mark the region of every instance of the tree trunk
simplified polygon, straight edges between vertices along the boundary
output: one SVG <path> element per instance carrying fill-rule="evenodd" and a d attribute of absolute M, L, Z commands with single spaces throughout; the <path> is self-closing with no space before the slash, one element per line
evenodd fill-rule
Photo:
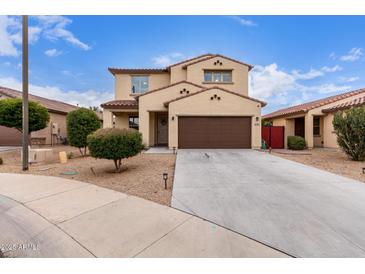
<path fill-rule="evenodd" d="M 115 169 L 116 167 L 116 172 L 121 172 L 121 159 L 114 159 Z"/>

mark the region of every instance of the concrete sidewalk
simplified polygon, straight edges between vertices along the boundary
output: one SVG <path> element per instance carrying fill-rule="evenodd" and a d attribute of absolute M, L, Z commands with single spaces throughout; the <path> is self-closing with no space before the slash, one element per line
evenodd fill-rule
<path fill-rule="evenodd" d="M 3 252 L 7 257 L 287 257 L 286 255 L 241 235 L 183 212 L 142 199 L 82 182 L 55 177 L 0 173 L 0 241 Z"/>

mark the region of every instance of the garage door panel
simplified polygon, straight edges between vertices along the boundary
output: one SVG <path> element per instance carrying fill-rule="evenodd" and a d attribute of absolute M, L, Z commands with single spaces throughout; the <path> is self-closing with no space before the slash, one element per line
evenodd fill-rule
<path fill-rule="evenodd" d="M 178 124 L 178 142 L 179 148 L 251 148 L 251 117 L 179 117 Z"/>

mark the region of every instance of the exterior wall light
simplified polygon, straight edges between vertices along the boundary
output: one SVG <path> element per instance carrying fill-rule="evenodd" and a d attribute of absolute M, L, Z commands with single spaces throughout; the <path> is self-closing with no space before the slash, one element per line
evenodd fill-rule
<path fill-rule="evenodd" d="M 166 172 L 163 173 L 163 178 L 165 185 L 165 189 L 167 189 L 167 185 L 168 173 Z"/>
<path fill-rule="evenodd" d="M 174 115 L 173 117 L 172 115 L 171 120 L 174 121 L 175 119 Z"/>
<path fill-rule="evenodd" d="M 363 174 L 365 174 L 365 167 L 363 167 L 362 170 Z"/>

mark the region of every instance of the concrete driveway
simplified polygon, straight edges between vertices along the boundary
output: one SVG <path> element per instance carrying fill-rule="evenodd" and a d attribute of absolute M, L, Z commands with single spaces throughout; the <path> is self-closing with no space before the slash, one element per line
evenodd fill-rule
<path fill-rule="evenodd" d="M 273 249 L 234 232 L 175 209 L 132 196 L 78 181 L 54 177 L 0 173 L 0 248 L 6 257 L 286 257 L 288 256 Z"/>
<path fill-rule="evenodd" d="M 172 206 L 218 224 L 283 251 L 296 257 L 365 257 L 365 184 L 360 182 L 274 156 L 267 153 L 251 150 L 178 150 L 174 182 Z"/>

